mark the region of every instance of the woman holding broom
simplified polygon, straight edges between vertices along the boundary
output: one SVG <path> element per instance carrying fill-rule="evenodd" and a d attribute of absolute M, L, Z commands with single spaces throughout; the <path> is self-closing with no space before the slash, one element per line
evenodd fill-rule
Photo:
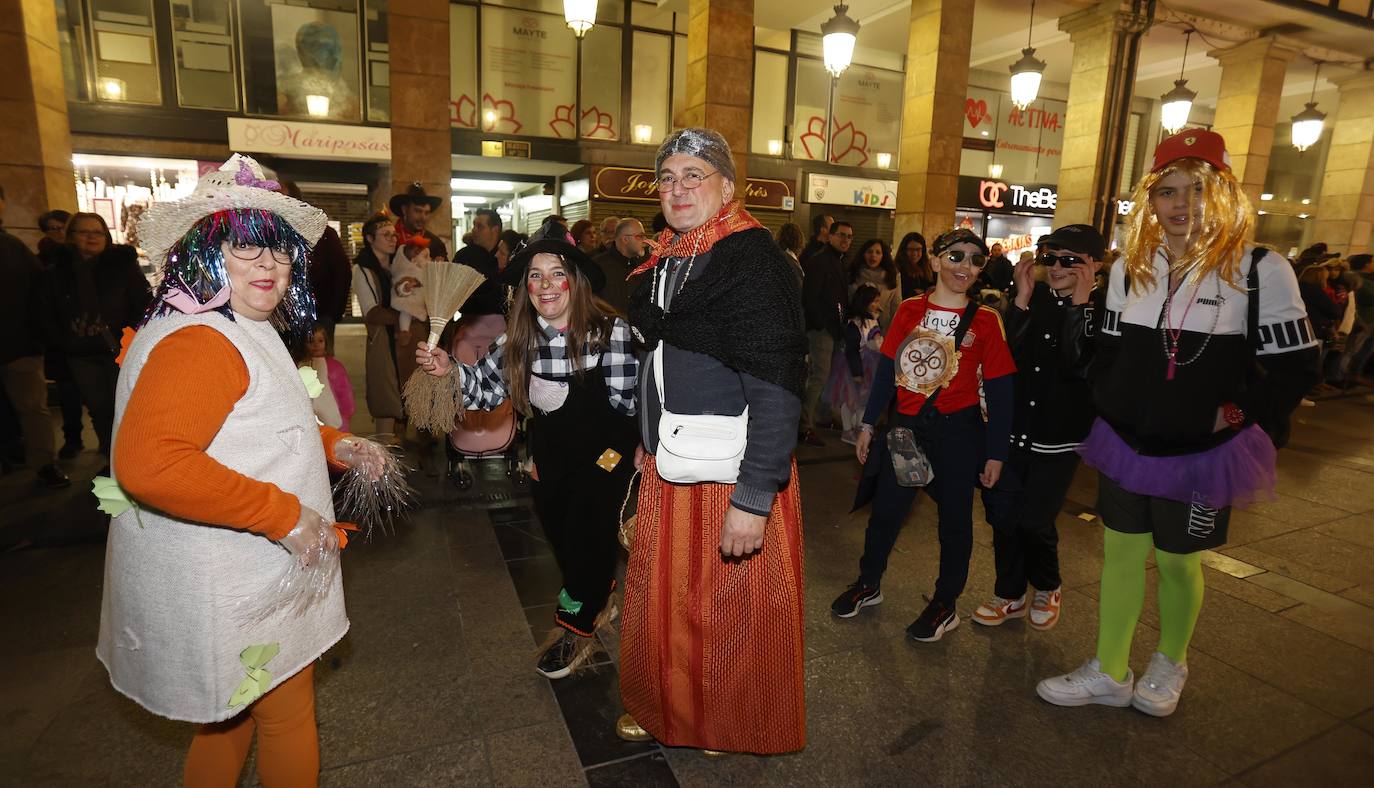
<path fill-rule="evenodd" d="M 555 616 L 556 627 L 541 649 L 536 670 L 550 679 L 565 678 L 591 658 L 595 630 L 610 620 L 615 610 L 610 602 L 618 550 L 619 510 L 633 473 L 633 458 L 640 439 L 634 418 L 638 362 L 632 351 L 629 325 L 601 308 L 592 294 L 604 284 L 604 275 L 576 245 L 560 222 L 548 221 L 513 257 L 509 265 L 519 271 L 527 295 L 522 305 L 512 307 L 507 331 L 477 365 L 456 364 L 442 351 L 422 342 L 415 355 L 421 369 L 447 382 L 449 396 L 460 399 L 464 408 L 490 410 L 507 399 L 532 421 L 530 437 L 534 504 L 564 579 Z"/>

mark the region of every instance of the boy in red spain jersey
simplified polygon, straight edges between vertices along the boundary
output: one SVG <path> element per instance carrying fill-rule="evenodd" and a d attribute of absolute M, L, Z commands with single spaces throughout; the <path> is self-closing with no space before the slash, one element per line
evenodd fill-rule
<path fill-rule="evenodd" d="M 972 507 L 974 486 L 995 487 L 1008 454 L 1013 408 L 1013 376 L 1015 366 L 998 312 L 971 300 L 966 294 L 989 259 L 984 240 L 969 230 L 958 229 L 942 235 L 931 247 L 937 282 L 933 291 L 901 303 L 886 338 L 855 452 L 865 467 L 855 507 L 873 501 L 858 580 L 834 601 L 831 612 L 842 618 L 854 617 L 863 607 L 883 602 L 880 582 L 898 533 L 920 488 L 900 483 L 894 467 L 893 451 L 904 468 L 912 458 L 890 432 L 875 442 L 873 426 L 896 395 L 898 413 L 891 427 L 910 429 L 915 445 L 928 461 L 934 475 L 924 487 L 938 505 L 940 555 L 935 594 L 907 631 L 914 640 L 933 643 L 960 623 L 954 606 L 966 583 L 972 547 Z M 987 409 L 986 424 L 980 405 L 980 382 Z M 995 499 L 984 497 L 985 508 L 998 505 Z"/>

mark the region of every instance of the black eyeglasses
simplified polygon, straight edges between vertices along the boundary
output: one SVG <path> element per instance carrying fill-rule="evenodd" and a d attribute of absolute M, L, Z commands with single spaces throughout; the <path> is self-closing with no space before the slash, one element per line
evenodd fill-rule
<path fill-rule="evenodd" d="M 971 254 L 960 250 L 948 250 L 941 255 L 949 262 L 955 265 L 966 262 L 972 268 L 976 270 L 981 270 L 986 266 L 988 259 L 988 255 L 976 253 Z"/>
<path fill-rule="evenodd" d="M 1057 263 L 1066 268 L 1085 262 L 1081 258 L 1070 254 L 1057 254 L 1047 251 L 1041 251 L 1036 258 L 1036 264 L 1047 266 L 1052 266 Z"/>

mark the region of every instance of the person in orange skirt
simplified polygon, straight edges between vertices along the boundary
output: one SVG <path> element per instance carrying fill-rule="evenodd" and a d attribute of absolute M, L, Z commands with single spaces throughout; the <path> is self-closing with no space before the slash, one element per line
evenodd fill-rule
<path fill-rule="evenodd" d="M 716 131 L 690 127 L 669 135 L 656 154 L 657 184 L 668 227 L 658 238 L 649 259 L 630 274 L 641 276 L 630 303 L 631 326 L 648 351 L 640 365 L 641 489 L 625 588 L 620 681 L 625 710 L 616 729 L 621 738 L 712 750 L 766 754 L 796 751 L 805 746 L 801 507 L 793 454 L 801 408 L 806 347 L 799 291 L 792 266 L 767 232 L 737 201 L 735 168 L 728 144 Z"/>

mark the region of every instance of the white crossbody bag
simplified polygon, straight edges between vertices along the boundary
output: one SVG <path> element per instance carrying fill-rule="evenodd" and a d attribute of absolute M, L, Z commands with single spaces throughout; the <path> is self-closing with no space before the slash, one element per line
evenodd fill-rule
<path fill-rule="evenodd" d="M 748 406 L 739 416 L 674 414 L 667 409 L 664 393 L 663 360 L 664 341 L 660 339 L 654 353 L 654 375 L 661 412 L 658 430 L 659 443 L 655 456 L 657 474 L 664 480 L 675 483 L 686 484 L 706 482 L 732 484 L 736 483 L 746 446 L 749 411 Z M 656 293 L 659 305 L 663 305 L 668 276 L 663 276 Z"/>

